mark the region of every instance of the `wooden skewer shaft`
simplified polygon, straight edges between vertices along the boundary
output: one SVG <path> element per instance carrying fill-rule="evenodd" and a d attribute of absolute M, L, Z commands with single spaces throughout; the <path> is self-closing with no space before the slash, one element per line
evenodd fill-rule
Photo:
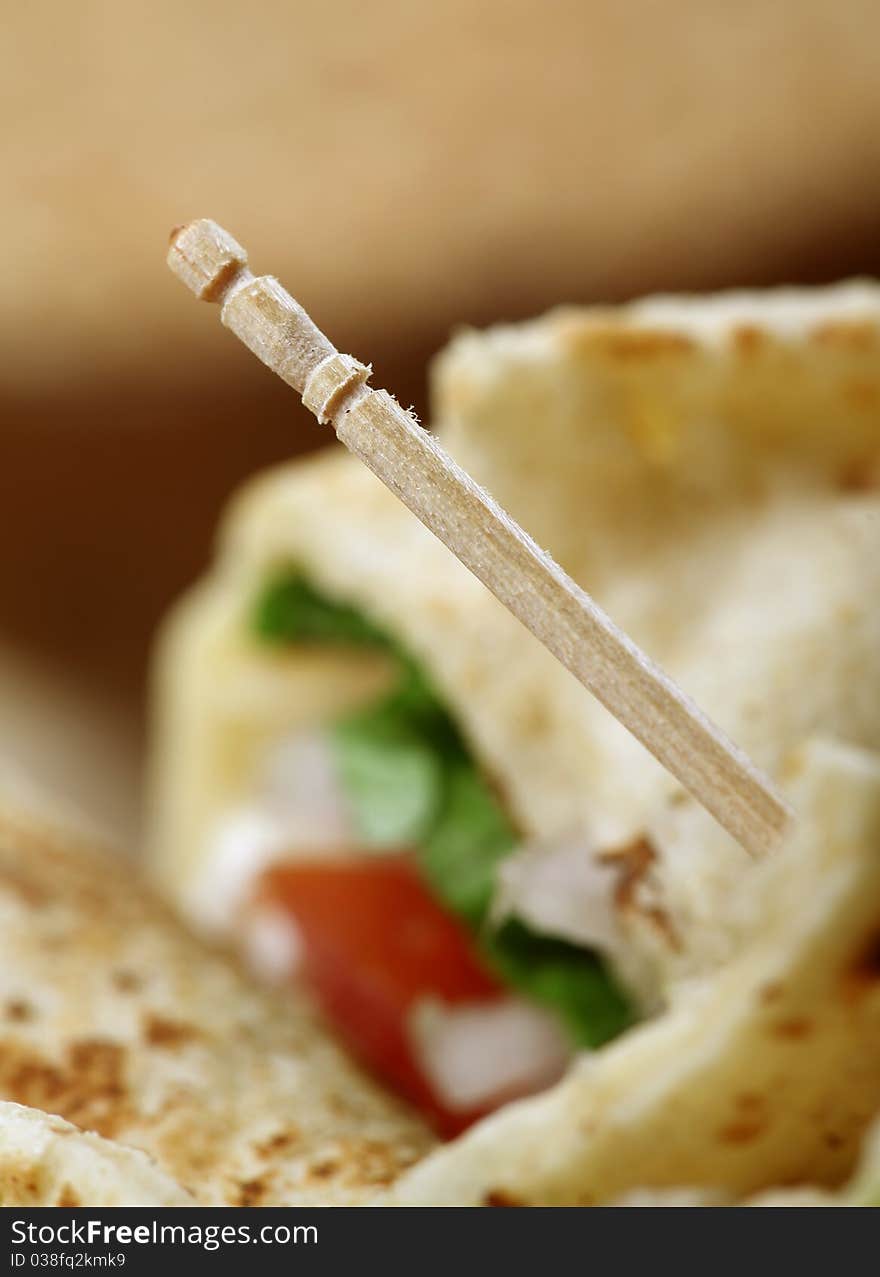
<path fill-rule="evenodd" d="M 222 306 L 222 320 L 252 352 L 298 392 L 319 421 L 332 424 L 338 436 L 680 782 L 744 848 L 757 855 L 772 849 L 788 826 L 793 814 L 768 779 L 565 573 L 387 392 L 367 387 L 370 369 L 347 355 L 340 354 L 300 306 L 273 277 L 253 277 L 243 248 L 215 222 L 196 220 L 173 234 L 168 260 L 172 270 L 203 300 L 216 301 Z"/>

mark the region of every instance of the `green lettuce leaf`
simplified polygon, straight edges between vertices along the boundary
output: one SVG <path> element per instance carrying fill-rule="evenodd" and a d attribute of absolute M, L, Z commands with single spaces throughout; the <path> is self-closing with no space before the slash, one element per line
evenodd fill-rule
<path fill-rule="evenodd" d="M 358 834 L 367 845 L 375 847 L 398 847 L 415 846 L 429 834 L 442 807 L 443 773 L 441 761 L 430 747 L 406 721 L 384 712 L 366 712 L 339 722 L 331 734 L 340 778 L 351 806 Z"/>
<path fill-rule="evenodd" d="M 557 938 L 534 933 L 518 919 L 510 918 L 497 931 L 485 930 L 480 938 L 487 960 L 508 984 L 536 1002 L 555 1010 L 567 1026 L 576 1046 L 594 1049 L 617 1036 L 636 1021 L 634 1006 L 601 957 L 594 952 Z"/>
<path fill-rule="evenodd" d="M 311 643 L 335 645 L 366 646 L 388 649 L 393 646 L 383 632 L 375 626 L 356 608 L 327 599 L 312 587 L 301 574 L 283 571 L 269 581 L 258 598 L 252 614 L 252 628 L 260 638 L 276 643 Z"/>
<path fill-rule="evenodd" d="M 276 643 L 314 643 L 378 648 L 391 654 L 397 663 L 397 679 L 390 693 L 339 720 L 330 732 L 340 776 L 360 836 L 369 847 L 411 847 L 434 895 L 469 926 L 486 964 L 520 993 L 555 1010 L 567 1025 L 576 1045 L 597 1047 L 633 1023 L 633 1008 L 599 955 L 562 940 L 536 934 L 515 918 L 493 927 L 489 917 L 497 865 L 515 849 L 518 838 L 499 801 L 475 765 L 460 731 L 422 670 L 397 643 L 354 607 L 325 598 L 296 572 L 284 572 L 268 583 L 253 609 L 253 628 L 262 639 Z"/>
<path fill-rule="evenodd" d="M 446 769 L 444 802 L 435 820 L 417 850 L 422 872 L 437 897 L 476 931 L 482 928 L 491 907 L 496 867 L 515 847 L 517 839 L 498 802 L 471 762 L 465 759 L 452 762 Z"/>

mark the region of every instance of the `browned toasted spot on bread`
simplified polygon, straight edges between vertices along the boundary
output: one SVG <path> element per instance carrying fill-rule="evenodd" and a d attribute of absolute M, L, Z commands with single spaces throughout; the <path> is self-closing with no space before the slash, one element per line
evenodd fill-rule
<path fill-rule="evenodd" d="M 810 1035 L 814 1030 L 815 1026 L 812 1020 L 804 1016 L 793 1016 L 774 1022 L 771 1026 L 771 1031 L 775 1036 L 793 1041 L 802 1039 Z"/>
<path fill-rule="evenodd" d="M 747 324 L 741 324 L 733 330 L 731 339 L 735 352 L 744 357 L 751 357 L 757 354 L 767 343 L 767 336 L 757 325 Z"/>
<path fill-rule="evenodd" d="M 32 1005 L 24 999 L 11 999 L 5 1004 L 4 1013 L 6 1019 L 11 1022 L 19 1023 L 23 1023 L 32 1019 L 35 1013 Z"/>
<path fill-rule="evenodd" d="M 13 1164 L 8 1164 L 5 1159 L 0 1161 L 0 1206 L 14 1205 L 33 1205 L 41 1203 L 44 1197 L 45 1178 L 39 1168 L 17 1161 Z"/>
<path fill-rule="evenodd" d="M 290 1124 L 255 1146 L 255 1152 L 262 1157 L 269 1157 L 294 1147 L 301 1139 L 301 1134 L 297 1127 Z"/>
<path fill-rule="evenodd" d="M 842 491 L 856 494 L 873 492 L 880 488 L 880 455 L 874 453 L 853 459 L 841 471 L 838 482 Z"/>
<path fill-rule="evenodd" d="M 612 359 L 624 361 L 673 357 L 689 354 L 695 349 L 695 343 L 682 333 L 654 330 L 624 329 L 610 330 L 594 332 L 590 344 Z"/>
<path fill-rule="evenodd" d="M 239 1185 L 239 1190 L 237 1204 L 243 1207 L 251 1207 L 260 1205 L 268 1192 L 268 1181 L 264 1178 L 257 1177 L 243 1182 Z"/>
<path fill-rule="evenodd" d="M 392 1153 L 386 1142 L 368 1137 L 349 1137 L 338 1141 L 339 1155 L 338 1178 L 347 1181 L 352 1178 L 356 1181 L 381 1187 L 390 1184 L 400 1172 L 399 1156 Z M 417 1155 L 408 1157 L 410 1162 L 416 1160 Z"/>
<path fill-rule="evenodd" d="M 491 1189 L 485 1195 L 483 1201 L 484 1206 L 491 1207 L 520 1207 L 524 1204 L 515 1198 L 512 1194 L 502 1189 Z"/>
<path fill-rule="evenodd" d="M 857 320 L 852 319 L 830 321 L 817 325 L 809 336 L 818 345 L 838 347 L 845 350 L 858 352 L 871 350 L 880 343 L 880 329 L 872 320 Z"/>
<path fill-rule="evenodd" d="M 0 891 L 13 893 L 19 896 L 24 903 L 35 908 L 45 905 L 49 898 L 48 892 L 28 875 L 24 867 L 20 867 L 4 859 L 0 863 Z"/>
<path fill-rule="evenodd" d="M 854 1001 L 877 987 L 880 980 L 880 931 L 874 931 L 862 943 L 842 976 L 842 993 L 845 1001 Z"/>
<path fill-rule="evenodd" d="M 136 972 L 123 968 L 113 972 L 111 976 L 111 981 L 115 989 L 121 993 L 137 993 L 141 988 L 143 983 L 142 979 Z"/>
<path fill-rule="evenodd" d="M 756 1116 L 754 1117 L 743 1117 L 732 1121 L 718 1131 L 718 1138 L 722 1143 L 733 1144 L 743 1144 L 748 1143 L 758 1138 L 766 1128 L 767 1122 L 765 1116 Z"/>
<path fill-rule="evenodd" d="M 671 948 L 677 951 L 681 946 L 681 940 L 667 911 L 655 903 L 640 898 L 639 889 L 646 880 L 657 857 L 657 852 L 648 838 L 641 837 L 622 847 L 611 849 L 600 854 L 598 859 L 613 868 L 617 874 L 614 896 L 615 905 L 621 913 L 637 913 L 648 920 L 663 937 Z"/>
<path fill-rule="evenodd" d="M 178 1020 L 156 1014 L 151 1014 L 146 1017 L 143 1027 L 143 1040 L 151 1046 L 167 1048 L 174 1048 L 198 1039 L 203 1035 L 198 1027 Z"/>
<path fill-rule="evenodd" d="M 15 1048 L 7 1044 L 0 1054 L 0 1092 L 4 1098 L 39 1109 L 58 1114 L 82 1128 L 112 1137 L 128 1116 L 124 1049 L 114 1043 L 93 1038 L 72 1042 L 60 1063 L 53 1062 L 26 1047 Z"/>
<path fill-rule="evenodd" d="M 762 1110 L 766 1105 L 766 1097 L 758 1093 L 750 1092 L 743 1092 L 736 1096 L 734 1101 L 736 1108 L 742 1112 L 754 1112 L 758 1110 Z"/>

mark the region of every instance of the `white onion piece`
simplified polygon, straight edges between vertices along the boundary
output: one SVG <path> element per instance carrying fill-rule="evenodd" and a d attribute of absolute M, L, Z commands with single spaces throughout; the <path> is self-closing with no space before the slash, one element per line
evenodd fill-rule
<path fill-rule="evenodd" d="M 319 731 L 283 738 L 269 751 L 251 801 L 226 811 L 218 823 L 200 871 L 195 876 L 188 893 L 189 913 L 197 925 L 210 933 L 228 934 L 255 890 L 256 883 L 271 866 L 283 861 L 351 854 L 356 842 L 328 742 Z"/>
<path fill-rule="evenodd" d="M 449 1109 L 463 1111 L 539 1090 L 560 1079 L 572 1053 L 561 1026 L 551 1014 L 514 998 L 449 1006 L 431 997 L 420 1000 L 410 1012 L 408 1030 L 414 1057 L 438 1098 Z"/>
<path fill-rule="evenodd" d="M 315 731 L 281 738 L 267 755 L 260 780 L 258 799 L 280 827 L 284 828 L 291 846 L 317 850 L 329 847 L 351 847 L 356 839 L 330 744 L 324 733 Z"/>
<path fill-rule="evenodd" d="M 614 899 L 618 876 L 613 866 L 598 859 L 585 837 L 572 837 L 547 843 L 531 842 L 503 861 L 499 868 L 492 917 L 497 923 L 514 914 L 540 933 L 562 938 L 612 956 L 621 949 L 622 940 Z"/>
<path fill-rule="evenodd" d="M 218 825 L 204 861 L 189 887 L 187 905 L 189 914 L 200 928 L 208 932 L 220 935 L 229 933 L 245 902 L 251 897 L 256 882 L 268 868 L 282 856 L 286 845 L 283 832 L 268 813 L 255 805 L 231 810 L 224 815 Z"/>
<path fill-rule="evenodd" d="M 300 930 L 290 913 L 279 906 L 259 902 L 247 909 L 240 924 L 239 933 L 246 962 L 257 977 L 272 984 L 283 983 L 296 973 L 302 961 L 303 945 Z"/>

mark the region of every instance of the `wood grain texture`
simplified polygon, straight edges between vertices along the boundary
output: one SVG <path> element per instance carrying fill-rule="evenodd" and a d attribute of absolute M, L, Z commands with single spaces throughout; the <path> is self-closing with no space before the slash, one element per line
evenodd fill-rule
<path fill-rule="evenodd" d="M 223 321 L 256 355 L 302 395 L 305 403 L 320 419 L 331 422 L 339 438 L 563 664 L 748 851 L 761 856 L 775 846 L 791 821 L 791 811 L 764 775 L 505 512 L 387 392 L 367 387 L 368 368 L 339 353 L 294 299 L 271 277 L 253 278 L 242 247 L 213 222 L 200 219 L 173 235 L 168 265 L 199 297 L 221 302 Z"/>

